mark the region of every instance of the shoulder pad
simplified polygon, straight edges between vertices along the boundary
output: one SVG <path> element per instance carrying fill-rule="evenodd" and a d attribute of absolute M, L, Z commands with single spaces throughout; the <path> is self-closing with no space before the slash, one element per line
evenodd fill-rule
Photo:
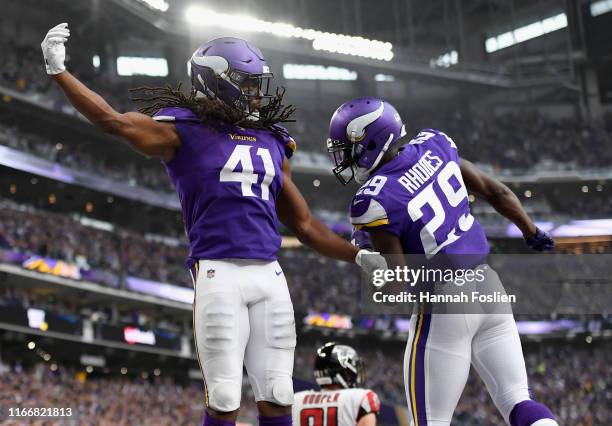
<path fill-rule="evenodd" d="M 442 142 L 450 144 L 451 148 L 457 149 L 455 142 L 447 135 L 443 132 L 433 129 L 422 129 L 419 133 L 415 138 L 410 141 L 410 144 L 421 144 L 427 142 Z"/>
<path fill-rule="evenodd" d="M 278 138 L 284 149 L 285 154 L 288 159 L 292 157 L 295 152 L 297 148 L 297 145 L 295 141 L 290 135 L 288 131 L 283 127 L 279 125 L 274 125 L 274 127 L 277 131 L 276 134 Z"/>
<path fill-rule="evenodd" d="M 351 215 L 351 223 L 358 230 L 365 227 L 373 227 L 390 224 L 389 223 L 387 212 L 381 203 L 373 198 L 361 196 L 355 196 L 352 201 L 350 209 Z"/>
<path fill-rule="evenodd" d="M 378 397 L 376 393 L 368 389 L 365 394 L 361 399 L 360 408 L 365 414 L 374 413 L 378 413 L 380 410 L 380 402 Z"/>
<path fill-rule="evenodd" d="M 164 122 L 200 122 L 200 120 L 190 109 L 186 108 L 171 107 L 167 107 L 159 110 L 153 117 L 154 120 Z"/>

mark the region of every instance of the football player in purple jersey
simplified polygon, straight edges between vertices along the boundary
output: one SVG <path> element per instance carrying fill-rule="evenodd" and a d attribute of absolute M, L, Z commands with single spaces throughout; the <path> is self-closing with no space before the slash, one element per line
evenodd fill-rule
<path fill-rule="evenodd" d="M 484 173 L 468 161 L 460 158 L 455 142 L 443 132 L 432 129 L 424 129 L 414 137 L 407 137 L 404 125 L 396 109 L 386 101 L 375 98 L 360 98 L 344 103 L 333 113 L 327 147 L 335 162 L 334 173 L 344 185 L 354 178 L 361 185 L 350 205 L 351 220 L 357 231 L 354 235 L 355 242 L 362 247 L 372 246 L 384 255 L 420 254 L 430 259 L 437 255 L 467 255 L 484 263 L 490 248 L 482 227 L 470 212 L 468 191 L 482 197 L 500 213 L 518 226 L 530 248 L 540 251 L 553 249 L 554 242 L 546 233 L 537 228 L 526 213 L 518 199 L 506 185 Z M 450 424 L 454 411 L 467 379 L 471 363 L 479 373 L 505 421 L 512 426 L 552 426 L 557 424 L 548 408 L 530 398 L 527 376 L 517 328 L 511 313 L 497 314 L 444 314 L 436 311 L 426 312 L 423 305 L 417 303 L 412 317 L 404 364 L 405 384 L 412 425 L 446 426 Z M 475 263 L 469 266 L 482 271 L 487 283 L 502 288 L 496 273 L 487 265 Z M 388 256 L 389 263 L 401 263 L 403 258 Z"/>
<path fill-rule="evenodd" d="M 67 24 L 60 24 L 49 31 L 41 45 L 47 72 L 64 92 L 72 105 L 97 127 L 124 140 L 139 153 L 161 159 L 178 193 L 190 247 L 188 263 L 194 282 L 194 331 L 196 348 L 205 383 L 205 426 L 227 426 L 235 424 L 240 404 L 243 364 L 247 370 L 257 403 L 260 425 L 282 426 L 291 424 L 291 405 L 293 401 L 292 369 L 296 338 L 293 309 L 285 278 L 275 256 L 280 246 L 279 219 L 305 244 L 322 254 L 344 261 L 357 263 L 368 273 L 387 266 L 383 257 L 357 248 L 335 234 L 311 214 L 305 201 L 293 182 L 288 160 L 295 149 L 295 143 L 280 123 L 288 120 L 293 108 L 282 106 L 282 90 L 271 96 L 267 91 L 272 76 L 260 50 L 244 40 L 226 37 L 213 40 L 197 48 L 190 61 L 193 86 L 189 96 L 168 88 L 146 90 L 153 103 L 139 112 L 118 113 L 101 97 L 89 89 L 65 69 L 65 44 L 70 34 Z"/>

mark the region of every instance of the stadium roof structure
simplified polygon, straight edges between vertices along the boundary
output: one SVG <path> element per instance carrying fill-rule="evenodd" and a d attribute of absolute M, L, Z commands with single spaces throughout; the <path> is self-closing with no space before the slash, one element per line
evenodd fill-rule
<path fill-rule="evenodd" d="M 576 88 L 571 64 L 582 57 L 579 49 L 565 33 L 572 20 L 566 16 L 564 3 L 557 0 L 542 0 L 538 2 L 523 0 L 502 1 L 496 0 L 483 0 L 464 2 L 457 0 L 439 0 L 423 2 L 392 0 L 376 5 L 363 1 L 294 0 L 290 1 L 266 0 L 248 1 L 228 7 L 224 2 L 207 2 L 205 9 L 188 0 L 175 0 L 162 12 L 158 0 L 111 0 L 134 17 L 164 32 L 179 36 L 212 36 L 220 30 L 240 34 L 250 33 L 263 48 L 293 55 L 375 68 L 382 72 L 392 72 L 504 88 L 515 88 L 553 85 Z M 512 49 L 513 41 L 535 39 L 546 35 L 546 43 L 531 49 Z M 373 53 L 360 50 L 355 43 L 358 36 L 362 42 L 379 42 Z M 489 49 L 499 36 L 503 36 L 495 52 Z"/>

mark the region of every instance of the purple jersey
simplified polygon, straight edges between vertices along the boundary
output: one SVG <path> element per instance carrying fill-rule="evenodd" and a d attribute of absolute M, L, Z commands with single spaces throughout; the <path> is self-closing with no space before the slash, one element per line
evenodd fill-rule
<path fill-rule="evenodd" d="M 155 115 L 155 120 L 174 122 L 182 144 L 172 160 L 164 164 L 179 196 L 186 232 L 190 243 L 189 266 L 197 259 L 222 259 L 227 258 L 275 260 L 281 240 L 275 206 L 276 200 L 282 188 L 283 178 L 282 165 L 285 157 L 291 157 L 296 144 L 282 128 L 283 137 L 266 130 L 245 129 L 222 123 L 209 126 L 201 123 L 200 119 L 188 108 L 164 108 Z"/>
<path fill-rule="evenodd" d="M 405 145 L 397 156 L 374 173 L 355 195 L 350 205 L 351 221 L 356 228 L 365 230 L 377 227 L 399 237 L 405 254 L 425 254 L 428 258 L 438 253 L 457 254 L 487 254 L 489 250 L 488 242 L 481 226 L 470 213 L 468 194 L 459 168 L 460 160 L 455 143 L 445 134 L 435 130 L 428 129 L 420 132 L 409 144 Z"/>

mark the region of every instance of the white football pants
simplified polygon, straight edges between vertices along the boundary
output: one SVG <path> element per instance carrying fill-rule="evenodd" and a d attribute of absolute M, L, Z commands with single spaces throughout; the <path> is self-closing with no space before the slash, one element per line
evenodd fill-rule
<path fill-rule="evenodd" d="M 195 292 L 193 308 L 194 334 L 199 363 L 204 377 L 206 406 L 221 412 L 235 411 L 240 406 L 243 364 L 246 368 L 256 401 L 267 401 L 286 406 L 293 404 L 293 392 L 292 375 L 296 338 L 294 314 L 286 281 L 282 270 L 277 261 L 263 261 L 229 259 L 225 260 L 200 260 L 192 270 L 195 286 Z"/>
<path fill-rule="evenodd" d="M 513 407 L 519 402 L 529 399 L 528 382 L 521 344 L 515 321 L 511 313 L 455 313 L 449 314 L 435 313 L 425 313 L 423 306 L 417 306 L 410 322 L 409 336 L 404 359 L 404 378 L 409 409 L 410 426 L 448 426 L 463 390 L 472 364 L 484 382 L 498 410 L 507 423 Z M 503 289 L 496 272 L 487 266 L 486 281 L 493 289 Z"/>

